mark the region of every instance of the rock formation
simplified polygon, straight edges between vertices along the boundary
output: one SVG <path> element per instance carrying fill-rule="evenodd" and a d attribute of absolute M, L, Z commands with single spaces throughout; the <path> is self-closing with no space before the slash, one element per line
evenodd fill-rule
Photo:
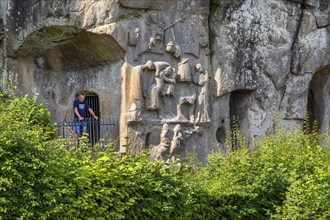
<path fill-rule="evenodd" d="M 14 0 L 0 1 L 0 59 L 2 87 L 6 88 L 6 80 L 11 77 L 17 85 L 17 92 L 31 94 L 40 93 L 39 100 L 48 103 L 54 122 L 72 118 L 72 101 L 77 90 L 84 89 L 100 98 L 100 112 L 102 116 L 115 116 L 119 118 L 121 150 L 140 152 L 148 148 L 155 153 L 155 158 L 166 160 L 174 155 L 184 157 L 190 152 L 196 153 L 201 161 L 206 161 L 208 153 L 220 146 L 224 146 L 226 138 L 235 118 L 238 127 L 243 130 L 250 145 L 272 130 L 276 115 L 285 126 L 292 128 L 302 123 L 307 113 L 312 120 L 317 120 L 322 132 L 330 128 L 330 0 L 183 0 L 179 1 L 163 0 L 32 0 L 28 1 Z"/>

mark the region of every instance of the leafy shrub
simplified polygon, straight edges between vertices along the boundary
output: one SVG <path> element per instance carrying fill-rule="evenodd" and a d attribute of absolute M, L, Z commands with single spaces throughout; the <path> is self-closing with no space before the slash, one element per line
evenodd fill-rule
<path fill-rule="evenodd" d="M 79 148 L 73 147 L 65 148 L 66 141 L 54 138 L 54 125 L 50 123 L 50 117 L 45 105 L 36 103 L 36 98 L 5 96 L 0 94 L 0 219 L 330 219 L 330 151 L 326 141 L 329 137 L 321 137 L 315 132 L 308 133 L 301 130 L 290 132 L 279 129 L 256 145 L 253 151 L 248 149 L 241 135 L 237 132 L 232 136 L 236 141 L 227 145 L 233 148 L 210 155 L 208 164 L 202 166 L 185 164 L 185 162 L 173 161 L 167 163 L 150 161 L 147 154 L 117 156 L 116 152 L 103 146 L 97 147 L 91 150 L 83 138 Z"/>
<path fill-rule="evenodd" d="M 51 190 L 52 186 L 49 179 L 45 178 L 44 174 L 49 162 L 51 151 L 45 144 L 54 136 L 54 127 L 50 122 L 50 115 L 44 104 L 36 105 L 36 96 L 32 99 L 25 97 L 20 98 L 16 97 L 5 98 L 1 94 L 0 99 L 0 173 L 0 216 L 5 219 L 13 219 L 20 218 L 24 219 L 35 218 L 45 218 L 51 207 L 56 205 L 54 198 L 47 193 L 52 194 Z"/>
<path fill-rule="evenodd" d="M 78 169 L 73 171 L 75 176 L 73 180 L 76 194 L 72 199 L 69 210 L 70 216 L 75 218 L 90 219 L 100 218 L 109 219 L 168 219 L 171 217 L 178 217 L 183 215 L 177 216 L 179 210 L 184 210 L 185 203 L 185 189 L 183 186 L 183 175 L 184 170 L 182 166 L 175 166 L 174 164 L 156 163 L 152 163 L 145 154 L 125 156 L 120 158 L 114 153 L 110 155 L 107 154 L 92 160 L 85 157 L 84 161 L 80 160 L 80 165 Z"/>
<path fill-rule="evenodd" d="M 122 219 L 126 218 L 133 219 L 154 219 L 156 215 L 158 219 L 165 219 L 182 216 L 183 214 L 178 215 L 178 210 L 184 211 L 186 193 L 184 185 L 184 166 L 178 166 L 174 163 L 152 163 L 146 154 L 118 157 L 116 153 L 109 151 L 105 152 L 95 150 L 91 153 L 81 139 L 81 147 L 73 151 L 67 151 L 64 147 L 64 141 L 54 139 L 54 127 L 50 122 L 50 117 L 45 105 L 36 103 L 36 98 L 10 96 L 8 99 L 1 95 L 0 131 L 0 216 L 4 219 Z"/>
<path fill-rule="evenodd" d="M 282 219 L 330 219 L 330 174 L 329 170 L 330 164 L 329 148 L 319 145 L 319 137 L 316 132 L 306 133 L 299 129 L 290 133 L 280 129 L 276 133 L 267 137 L 257 145 L 255 150 L 251 152 L 245 147 L 225 153 L 216 153 L 210 156 L 210 162 L 194 176 L 195 201 L 193 207 L 195 214 L 194 219 L 263 219 L 267 218 Z"/>

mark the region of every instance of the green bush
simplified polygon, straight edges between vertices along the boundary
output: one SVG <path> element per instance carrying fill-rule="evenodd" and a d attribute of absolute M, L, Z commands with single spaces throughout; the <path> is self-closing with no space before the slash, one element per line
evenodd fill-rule
<path fill-rule="evenodd" d="M 319 146 L 319 136 L 316 132 L 306 133 L 299 129 L 290 133 L 280 129 L 275 134 L 265 137 L 263 141 L 256 145 L 256 149 L 251 152 L 245 147 L 233 151 L 211 154 L 209 163 L 193 177 L 195 184 L 195 201 L 193 206 L 194 212 L 199 214 L 193 219 L 263 219 L 267 218 L 280 219 L 330 219 L 330 213 L 330 157 L 329 148 Z"/>
<path fill-rule="evenodd" d="M 54 137 L 54 127 L 50 122 L 50 115 L 44 104 L 36 105 L 36 97 L 32 99 L 25 97 L 20 98 L 16 97 L 5 98 L 2 94 L 0 97 L 0 168 L 0 216 L 4 219 L 18 219 L 45 218 L 52 210 L 56 204 L 55 198 L 52 195 L 52 189 L 53 185 L 50 179 L 45 178 L 45 173 L 51 159 L 52 151 L 46 144 Z"/>
<path fill-rule="evenodd" d="M 175 166 L 174 164 L 156 163 L 152 163 L 145 154 L 125 156 L 118 158 L 116 154 L 107 154 L 96 158 L 86 158 L 82 161 L 80 157 L 80 164 L 78 169 L 73 171 L 74 175 L 73 182 L 75 189 L 75 196 L 71 198 L 70 207 L 67 211 L 71 218 L 94 219 L 166 219 L 183 216 L 186 201 L 185 196 L 187 195 L 183 180 L 185 171 L 183 166 Z M 181 213 L 177 211 L 181 210 Z"/>
<path fill-rule="evenodd" d="M 79 148 L 74 147 L 65 148 L 67 141 L 54 138 L 54 125 L 50 123 L 50 117 L 45 105 L 36 103 L 36 98 L 6 96 L 0 95 L 0 219 L 330 219 L 330 153 L 324 137 L 320 137 L 316 132 L 305 132 L 299 129 L 293 132 L 287 132 L 280 129 L 257 144 L 251 152 L 238 132 L 232 136 L 236 141 L 227 145 L 235 149 L 230 149 L 210 155 L 208 164 L 204 166 L 190 165 L 186 162 L 172 161 L 168 163 L 150 161 L 147 154 L 119 156 L 106 146 L 97 146 L 91 150 L 82 138 Z"/>

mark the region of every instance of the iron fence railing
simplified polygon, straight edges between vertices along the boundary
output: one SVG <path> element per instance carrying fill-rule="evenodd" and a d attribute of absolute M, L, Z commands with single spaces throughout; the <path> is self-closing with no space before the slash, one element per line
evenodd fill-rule
<path fill-rule="evenodd" d="M 111 118 L 101 118 L 98 120 L 91 118 L 85 119 L 87 124 L 87 131 L 89 140 L 92 146 L 101 141 L 103 144 L 108 144 L 110 143 L 115 144 L 118 139 L 119 135 L 119 131 L 118 118 L 113 117 Z M 65 139 L 75 139 L 78 137 L 75 133 L 75 122 L 73 119 L 57 123 L 57 136 L 61 137 Z"/>

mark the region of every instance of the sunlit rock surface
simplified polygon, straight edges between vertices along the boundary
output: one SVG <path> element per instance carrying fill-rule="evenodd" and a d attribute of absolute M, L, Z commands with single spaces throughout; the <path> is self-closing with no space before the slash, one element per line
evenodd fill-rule
<path fill-rule="evenodd" d="M 19 93 L 39 94 L 39 100 L 47 103 L 55 122 L 72 119 L 72 103 L 77 92 L 82 89 L 99 98 L 99 112 L 101 117 L 118 117 L 119 138 L 122 151 L 140 152 L 149 148 L 153 159 L 166 160 L 176 156 L 181 157 L 192 155 L 205 162 L 209 153 L 219 147 L 224 147 L 231 128 L 236 125 L 243 131 L 250 146 L 273 129 L 275 121 L 280 121 L 289 129 L 301 124 L 307 113 L 312 120 L 317 120 L 322 131 L 326 131 L 330 125 L 330 105 L 329 101 L 330 81 L 330 0 L 209 0 L 183 0 L 179 1 L 163 0 L 35 0 L 28 1 L 13 0 L 0 1 L 0 62 L 2 69 L 2 87 L 6 87 L 5 83 L 9 76 L 13 79 Z"/>

